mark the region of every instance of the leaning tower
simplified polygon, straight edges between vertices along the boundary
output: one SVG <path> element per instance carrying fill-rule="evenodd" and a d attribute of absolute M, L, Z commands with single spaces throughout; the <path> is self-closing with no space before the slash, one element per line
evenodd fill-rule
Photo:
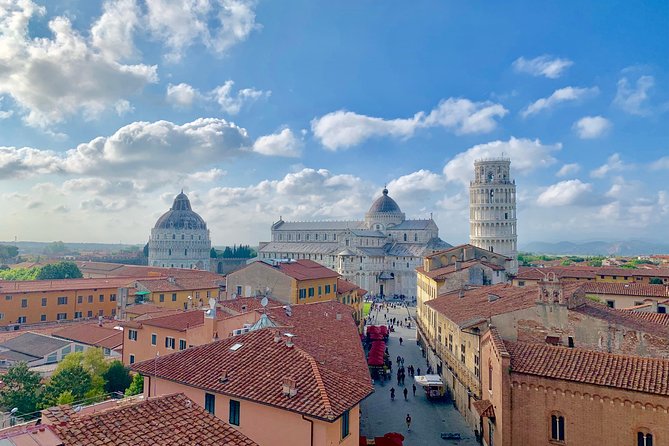
<path fill-rule="evenodd" d="M 490 158 L 475 161 L 475 178 L 470 184 L 470 243 L 475 246 L 508 256 L 513 260 L 509 273 L 516 274 L 518 269 L 517 256 L 516 207 L 516 190 L 515 181 L 510 178 L 510 158 Z"/>

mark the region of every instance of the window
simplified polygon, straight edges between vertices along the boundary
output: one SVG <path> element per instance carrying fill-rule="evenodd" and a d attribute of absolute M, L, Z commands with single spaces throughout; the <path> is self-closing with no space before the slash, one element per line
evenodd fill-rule
<path fill-rule="evenodd" d="M 74 351 L 77 352 L 82 352 L 84 351 L 84 347 L 82 345 L 76 344 L 75 347 Z"/>
<path fill-rule="evenodd" d="M 489 418 L 488 421 L 489 432 L 488 445 L 490 446 L 494 446 L 493 440 L 494 438 L 495 425 L 493 421 Z"/>
<path fill-rule="evenodd" d="M 88 303 L 93 303 L 93 297 L 94 296 L 90 295 L 88 297 Z"/>
<path fill-rule="evenodd" d="M 101 309 L 99 310 L 98 311 L 98 316 L 102 316 L 104 315 L 104 311 L 105 310 Z"/>
<path fill-rule="evenodd" d="M 168 256 L 171 256 L 172 250 L 170 249 L 172 248 L 168 249 Z"/>
<path fill-rule="evenodd" d="M 71 346 L 67 346 L 61 350 L 63 351 L 61 353 L 63 357 L 71 352 Z"/>
<path fill-rule="evenodd" d="M 215 394 L 205 393 L 205 410 L 213 415 L 215 414 Z"/>
<path fill-rule="evenodd" d="M 164 302 L 165 298 L 164 294 L 160 294 L 159 297 L 159 302 Z"/>
<path fill-rule="evenodd" d="M 22 324 L 22 323 L 26 323 L 27 319 L 26 316 L 19 316 L 17 319 L 17 323 Z"/>
<path fill-rule="evenodd" d="M 306 289 L 302 288 L 304 289 L 299 289 L 299 299 L 305 299 L 306 297 Z"/>
<path fill-rule="evenodd" d="M 111 302 L 115 302 L 116 300 L 116 296 L 117 298 L 116 294 L 110 294 L 110 300 Z"/>
<path fill-rule="evenodd" d="M 466 350 L 465 349 L 465 345 L 463 342 L 461 345 L 461 362 L 464 363 L 465 363 L 466 358 L 465 355 Z"/>
<path fill-rule="evenodd" d="M 174 349 L 175 347 L 175 339 L 171 337 L 166 337 L 165 340 L 165 347 L 168 349 Z"/>
<path fill-rule="evenodd" d="M 128 339 L 132 341 L 137 341 L 137 330 L 130 329 L 129 331 L 128 329 Z"/>
<path fill-rule="evenodd" d="M 58 313 L 57 316 L 57 320 L 66 320 L 67 318 L 67 313 Z"/>
<path fill-rule="evenodd" d="M 405 232 L 403 235 L 403 241 L 405 241 L 406 243 L 407 239 L 407 235 Z"/>
<path fill-rule="evenodd" d="M 312 287 L 311 286 L 308 290 L 308 295 L 309 297 L 313 297 L 314 295 L 314 288 Z"/>
<path fill-rule="evenodd" d="M 157 334 L 153 333 L 151 335 L 151 345 L 157 345 Z"/>
<path fill-rule="evenodd" d="M 518 286 L 522 287 L 525 286 L 525 281 L 518 281 Z"/>
<path fill-rule="evenodd" d="M 83 313 L 79 311 L 77 312 L 75 312 L 74 317 L 75 319 L 79 319 L 83 317 Z"/>
<path fill-rule="evenodd" d="M 322 295 L 322 286 L 318 286 L 318 294 L 319 296 Z"/>
<path fill-rule="evenodd" d="M 240 402 L 231 399 L 229 403 L 229 424 L 239 426 L 240 422 Z"/>
<path fill-rule="evenodd" d="M 574 338 L 571 336 L 569 336 L 568 339 L 568 347 L 570 348 L 574 348 Z"/>
<path fill-rule="evenodd" d="M 27 308 L 28 306 L 28 300 L 26 299 L 22 299 L 21 302 L 21 307 L 23 308 Z"/>
<path fill-rule="evenodd" d="M 58 305 L 66 305 L 67 303 L 67 297 L 65 296 L 61 297 L 58 297 L 57 301 Z"/>
<path fill-rule="evenodd" d="M 653 437 L 651 433 L 643 432 L 638 432 L 637 435 L 637 446 L 653 446 Z"/>
<path fill-rule="evenodd" d="M 92 310 L 88 310 L 87 314 L 87 318 L 88 316 L 89 318 L 93 316 L 93 314 Z"/>
<path fill-rule="evenodd" d="M 132 364 L 135 362 L 135 355 L 131 354 L 129 356 L 129 363 Z"/>
<path fill-rule="evenodd" d="M 551 439 L 558 441 L 564 441 L 565 436 L 564 431 L 564 417 L 560 415 L 554 414 L 551 417 Z"/>
<path fill-rule="evenodd" d="M 99 296 L 99 302 L 104 302 L 104 296 L 105 295 L 101 294 Z"/>
<path fill-rule="evenodd" d="M 325 294 L 330 294 L 331 292 L 331 285 L 325 285 Z"/>
<path fill-rule="evenodd" d="M 451 334 L 449 334 L 448 339 L 449 337 L 448 343 L 448 347 L 451 352 L 453 351 L 453 335 Z"/>
<path fill-rule="evenodd" d="M 611 308 L 615 308 L 615 301 L 613 300 L 606 300 L 606 302 L 607 306 Z"/>
<path fill-rule="evenodd" d="M 492 364 L 493 363 L 489 362 L 488 373 L 488 389 L 491 393 L 492 392 L 493 386 L 493 369 Z"/>
<path fill-rule="evenodd" d="M 480 378 L 480 360 L 479 355 L 474 354 L 474 362 L 475 368 L 474 366 L 475 376 L 478 378 Z"/>
<path fill-rule="evenodd" d="M 175 293 L 173 293 L 171 297 L 172 301 L 172 302 L 176 302 L 177 300 L 177 294 Z"/>
<path fill-rule="evenodd" d="M 349 417 L 350 413 L 347 409 L 342 415 L 341 420 L 341 438 L 343 439 L 347 437 L 350 433 L 350 421 Z"/>
<path fill-rule="evenodd" d="M 82 304 L 83 302 L 83 296 L 78 296 L 77 299 L 77 303 Z"/>
<path fill-rule="evenodd" d="M 41 314 L 40 316 L 40 320 L 41 322 L 45 322 L 47 319 L 47 315 L 45 314 Z"/>
<path fill-rule="evenodd" d="M 237 286 L 237 293 L 236 291 L 237 296 L 241 296 L 242 292 L 242 286 Z"/>
<path fill-rule="evenodd" d="M 10 295 L 6 295 L 5 298 L 6 301 L 8 301 L 12 300 L 12 296 Z"/>
<path fill-rule="evenodd" d="M 4 318 L 4 313 L 0 313 L 0 320 L 3 320 Z M 43 316 L 45 316 L 44 314 Z"/>
<path fill-rule="evenodd" d="M 47 306 L 47 298 L 42 298 L 41 301 L 41 306 L 43 307 Z"/>
<path fill-rule="evenodd" d="M 53 353 L 49 355 L 48 356 L 46 362 L 49 363 L 53 363 L 57 362 L 57 353 Z"/>
<path fill-rule="evenodd" d="M 179 350 L 185 350 L 187 348 L 186 341 L 187 340 L 181 339 L 179 341 Z"/>

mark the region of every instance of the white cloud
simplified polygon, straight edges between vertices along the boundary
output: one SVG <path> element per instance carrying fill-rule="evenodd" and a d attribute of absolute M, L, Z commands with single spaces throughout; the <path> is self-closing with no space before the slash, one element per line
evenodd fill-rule
<path fill-rule="evenodd" d="M 539 99 L 525 108 L 521 113 L 524 118 L 540 112 L 544 110 L 548 110 L 563 102 L 581 100 L 588 97 L 596 95 L 599 91 L 598 87 L 586 88 L 572 87 L 571 86 L 555 90 L 549 97 Z"/>
<path fill-rule="evenodd" d="M 302 147 L 303 145 L 301 140 L 295 136 L 289 128 L 285 128 L 279 132 L 269 135 L 259 137 L 253 144 L 253 151 L 265 155 L 273 156 L 296 157 L 300 156 Z"/>
<path fill-rule="evenodd" d="M 561 177 L 569 176 L 577 173 L 580 171 L 581 167 L 578 163 L 571 163 L 569 164 L 565 164 L 560 168 L 556 174 L 556 176 Z"/>
<path fill-rule="evenodd" d="M 103 111 L 113 107 L 117 102 L 138 92 L 146 85 L 157 81 L 156 67 L 142 64 L 129 65 L 110 59 L 109 53 L 103 53 L 91 44 L 78 32 L 72 29 L 69 19 L 62 17 L 52 18 L 48 24 L 52 37 L 30 38 L 28 22 L 36 15 L 43 15 L 46 9 L 37 7 L 30 0 L 20 1 L 9 0 L 0 10 L 0 67 L 0 95 L 9 95 L 21 110 L 25 122 L 30 125 L 45 128 L 80 112 L 87 118 L 95 118 Z"/>
<path fill-rule="evenodd" d="M 220 168 L 213 168 L 206 171 L 202 171 L 193 173 L 186 176 L 185 181 L 187 183 L 195 183 L 193 182 L 207 183 L 214 182 L 224 177 L 228 173 Z"/>
<path fill-rule="evenodd" d="M 388 190 L 393 197 L 398 198 L 414 199 L 419 194 L 423 194 L 442 191 L 446 184 L 444 177 L 438 174 L 425 169 L 420 170 L 392 180 L 387 185 Z"/>
<path fill-rule="evenodd" d="M 420 111 L 410 118 L 386 119 L 367 116 L 344 110 L 332 112 L 311 121 L 311 129 L 317 139 L 328 149 L 333 150 L 344 149 L 360 144 L 370 138 L 387 136 L 397 138 L 409 138 L 420 128 L 441 126 L 459 134 L 487 133 L 495 129 L 497 125 L 496 119 L 504 116 L 509 112 L 501 105 L 487 101 L 483 102 L 473 102 L 467 99 L 457 98 L 450 98 L 441 102 L 428 114 Z"/>
<path fill-rule="evenodd" d="M 510 158 L 512 169 L 517 172 L 525 173 L 533 170 L 551 165 L 557 161 L 551 153 L 561 149 L 562 145 L 558 143 L 551 145 L 542 144 L 539 139 L 532 140 L 524 138 L 511 137 L 508 141 L 494 141 L 474 146 L 464 152 L 458 154 L 446 164 L 443 170 L 447 180 L 461 183 L 467 187 L 473 176 L 474 161 L 478 159 L 504 156 Z"/>
<path fill-rule="evenodd" d="M 523 57 L 516 59 L 513 63 L 513 67 L 516 72 L 525 73 L 535 76 L 543 76 L 551 79 L 555 79 L 561 76 L 565 70 L 573 64 L 571 60 L 563 58 L 559 58 L 548 55 L 543 55 L 532 59 L 526 59 Z"/>
<path fill-rule="evenodd" d="M 224 53 L 233 46 L 247 39 L 251 32 L 260 27 L 255 22 L 255 0 L 147 0 L 147 18 L 149 31 L 158 39 L 164 42 L 170 51 L 167 55 L 168 60 L 179 61 L 187 47 L 200 43 L 219 55 Z"/>
<path fill-rule="evenodd" d="M 648 92 L 654 85 L 655 81 L 653 76 L 645 75 L 637 79 L 635 88 L 631 87 L 629 81 L 625 76 L 618 81 L 616 96 L 614 100 L 614 104 L 623 110 L 631 114 L 640 115 L 646 115 L 649 111 L 645 104 L 648 98 Z"/>
<path fill-rule="evenodd" d="M 577 121 L 573 126 L 581 139 L 594 139 L 604 135 L 612 128 L 612 123 L 607 119 L 601 116 L 586 116 Z"/>
<path fill-rule="evenodd" d="M 4 147 L 0 146 L 0 179 L 17 178 L 30 175 L 38 175 L 58 171 L 62 159 L 60 155 L 55 152 L 47 150 L 42 150 L 26 147 L 22 148 L 8 147 Z"/>
<path fill-rule="evenodd" d="M 168 84 L 166 96 L 167 101 L 178 107 L 185 108 L 191 107 L 193 104 L 201 95 L 197 89 L 186 83 L 181 83 L 176 85 Z"/>
<path fill-rule="evenodd" d="M 265 92 L 251 88 L 240 89 L 236 94 L 232 94 L 232 88 L 234 84 L 233 80 L 228 80 L 222 85 L 217 87 L 210 92 L 209 96 L 218 103 L 222 110 L 229 114 L 234 115 L 238 113 L 243 106 L 256 100 L 263 97 L 267 97 L 272 93 L 269 91 Z"/>
<path fill-rule="evenodd" d="M 658 170 L 669 169 L 669 156 L 665 156 L 660 158 L 652 163 L 651 164 L 651 169 L 656 170 Z"/>
<path fill-rule="evenodd" d="M 590 176 L 594 178 L 601 178 L 605 177 L 608 173 L 613 172 L 623 171 L 626 166 L 622 161 L 618 153 L 615 153 L 608 158 L 606 163 L 595 169 L 590 172 Z"/>
<path fill-rule="evenodd" d="M 223 84 L 206 93 L 202 93 L 197 89 L 186 83 L 182 83 L 175 85 L 169 84 L 167 88 L 166 100 L 178 108 L 189 108 L 197 101 L 205 101 L 216 102 L 222 110 L 231 115 L 234 115 L 240 112 L 241 108 L 261 98 L 270 96 L 272 91 L 263 91 L 252 88 L 247 88 L 239 90 L 235 93 L 231 92 L 235 81 L 229 80 Z"/>
<path fill-rule="evenodd" d="M 129 101 L 125 100 L 118 100 L 114 106 L 116 113 L 120 116 L 130 113 L 134 111 L 134 107 L 131 105 Z"/>
<path fill-rule="evenodd" d="M 592 184 L 588 183 L 584 183 L 578 179 L 559 182 L 550 186 L 539 195 L 536 202 L 540 206 L 548 207 L 574 205 L 588 201 L 592 192 Z"/>
<path fill-rule="evenodd" d="M 139 25 L 141 16 L 138 5 L 135 0 L 108 0 L 104 3 L 102 16 L 97 20 L 91 28 L 91 35 L 92 45 L 98 49 L 103 56 L 112 61 L 131 58 L 136 55 L 136 49 L 134 45 L 133 36 L 135 30 Z"/>

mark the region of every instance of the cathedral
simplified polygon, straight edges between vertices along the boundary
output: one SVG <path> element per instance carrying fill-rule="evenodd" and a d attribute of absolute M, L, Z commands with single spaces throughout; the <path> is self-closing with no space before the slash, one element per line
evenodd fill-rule
<path fill-rule="evenodd" d="M 364 220 L 288 222 L 280 219 L 271 226 L 271 242 L 260 243 L 258 259 L 310 259 L 336 271 L 346 279 L 376 295 L 403 295 L 411 297 L 416 295 L 416 267 L 421 266 L 423 257 L 452 246 L 438 238 L 438 228 L 433 219 L 415 220 L 407 219 L 396 202 L 388 194 L 388 190 L 384 189 L 381 196 L 374 201 L 365 216 Z"/>
<path fill-rule="evenodd" d="M 182 192 L 175 197 L 172 207 L 158 219 L 153 229 L 148 243 L 149 247 L 148 266 L 184 268 L 190 269 L 209 270 L 210 266 L 210 256 L 211 244 L 209 231 L 205 222 L 199 215 L 192 210 L 188 197 Z"/>

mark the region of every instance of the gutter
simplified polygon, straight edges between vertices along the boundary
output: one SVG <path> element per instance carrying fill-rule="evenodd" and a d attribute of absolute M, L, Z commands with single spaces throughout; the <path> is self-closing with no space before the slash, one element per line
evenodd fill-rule
<path fill-rule="evenodd" d="M 302 419 L 310 423 L 310 446 L 313 446 L 314 444 L 314 427 L 313 420 L 311 420 L 302 415 Z"/>

